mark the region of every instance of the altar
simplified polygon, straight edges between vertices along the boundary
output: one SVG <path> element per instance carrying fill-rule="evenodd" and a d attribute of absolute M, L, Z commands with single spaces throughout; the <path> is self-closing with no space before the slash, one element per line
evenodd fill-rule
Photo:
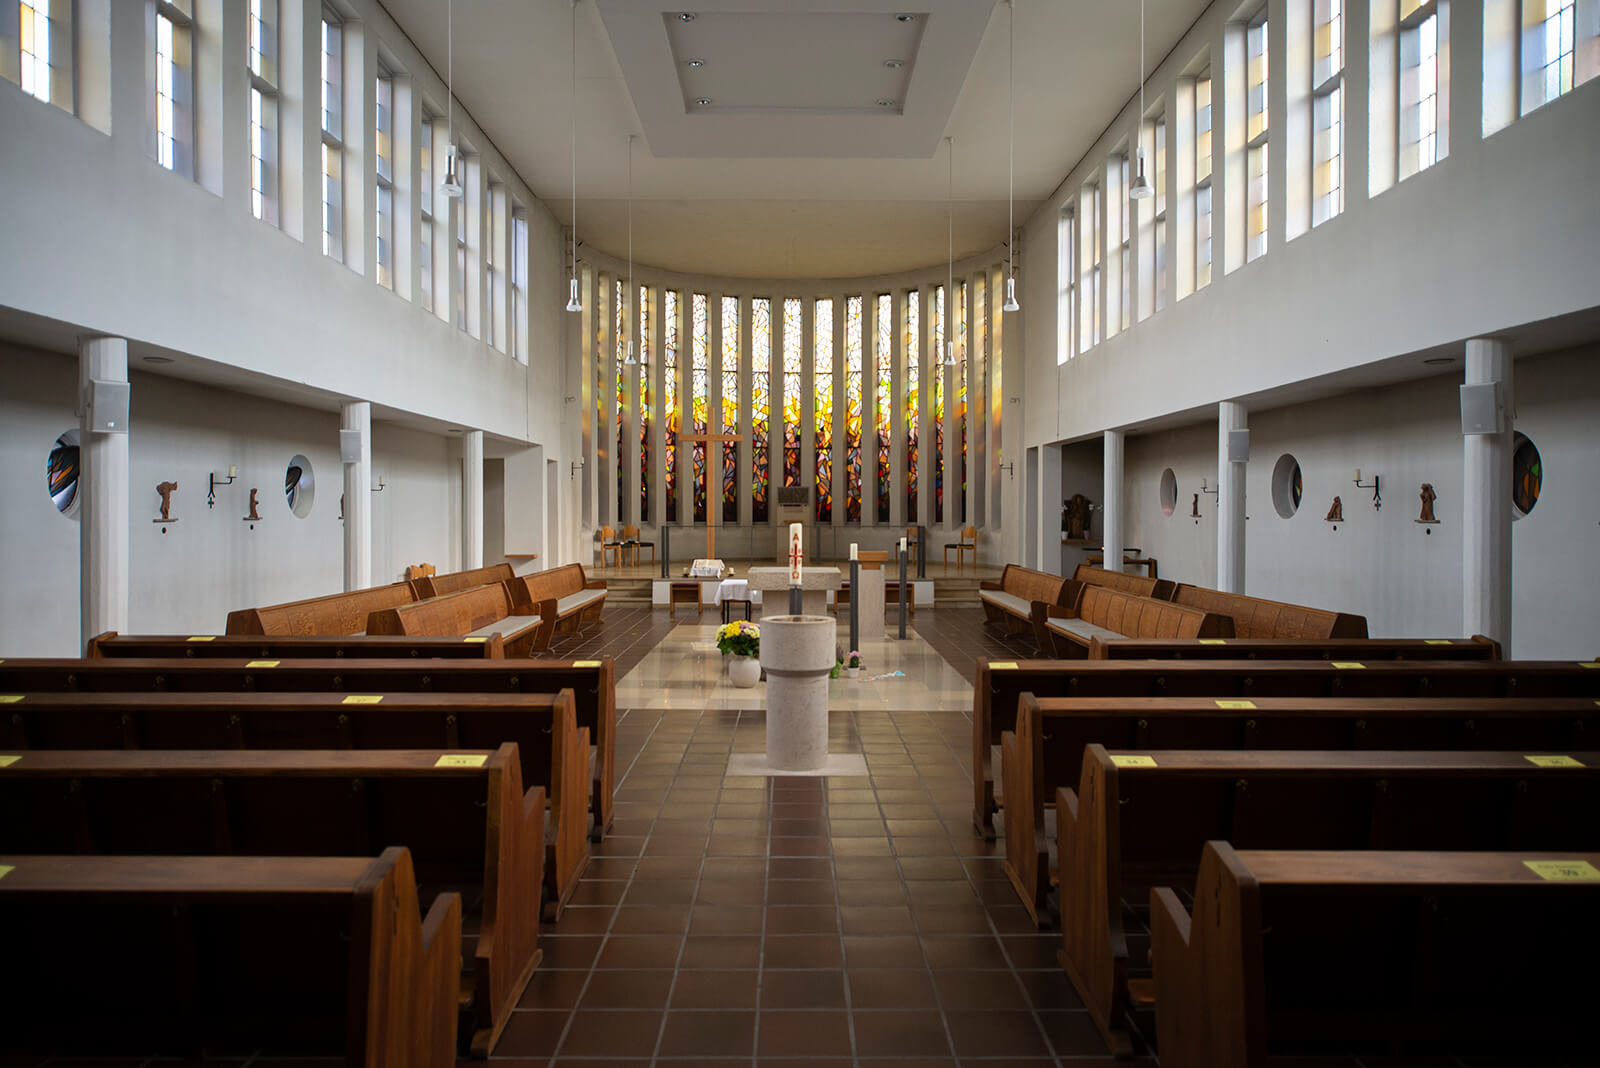
<path fill-rule="evenodd" d="M 750 590 L 762 592 L 762 615 L 789 615 L 788 591 L 790 584 L 790 569 L 786 567 L 751 567 L 747 573 Z M 806 566 L 801 569 L 802 615 L 819 616 L 828 615 L 827 594 L 840 588 L 844 577 L 837 567 Z"/>

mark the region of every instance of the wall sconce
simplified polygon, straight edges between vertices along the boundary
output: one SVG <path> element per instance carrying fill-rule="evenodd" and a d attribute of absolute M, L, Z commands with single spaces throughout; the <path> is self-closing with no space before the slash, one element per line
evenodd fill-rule
<path fill-rule="evenodd" d="M 1358 467 L 1354 472 L 1354 483 L 1359 488 L 1373 488 L 1373 502 L 1375 510 L 1381 510 L 1380 476 L 1374 474 L 1370 483 L 1364 483 L 1361 479 L 1361 472 Z"/>
<path fill-rule="evenodd" d="M 1008 474 L 1008 480 L 1014 480 L 1014 463 L 1012 462 L 997 465 L 997 470 L 1005 470 Z"/>
<path fill-rule="evenodd" d="M 1201 492 L 1213 495 L 1218 495 L 1220 492 L 1220 487 L 1216 488 L 1208 488 L 1207 484 L 1208 480 L 1206 478 L 1202 478 Z"/>
<path fill-rule="evenodd" d="M 386 482 L 384 477 L 381 474 L 378 478 L 376 487 L 372 487 L 371 492 L 376 493 L 382 493 L 386 487 Z"/>
<path fill-rule="evenodd" d="M 226 479 L 220 477 L 214 472 L 209 475 L 208 502 L 208 509 L 214 508 L 215 502 L 215 491 L 218 486 L 230 485 L 235 481 L 236 469 L 234 465 L 230 465 Z"/>
<path fill-rule="evenodd" d="M 586 465 L 584 459 L 570 462 L 569 480 L 575 480 L 575 474 L 577 470 L 585 469 Z"/>

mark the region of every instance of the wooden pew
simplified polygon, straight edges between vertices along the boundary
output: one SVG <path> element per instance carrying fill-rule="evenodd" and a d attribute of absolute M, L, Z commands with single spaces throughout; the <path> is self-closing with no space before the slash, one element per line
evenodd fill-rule
<path fill-rule="evenodd" d="M 441 575 L 423 575 L 410 580 L 415 592 L 415 600 L 434 598 L 478 586 L 508 584 L 516 576 L 510 562 Z"/>
<path fill-rule="evenodd" d="M 1275 659 L 1360 661 L 1398 659 L 1423 660 L 1498 660 L 1503 657 L 1499 643 L 1479 634 L 1470 638 L 1450 639 L 1284 639 L 1266 638 L 1154 639 L 1136 638 L 1094 639 L 1089 643 L 1088 658 L 1116 660 L 1164 659 Z"/>
<path fill-rule="evenodd" d="M 1284 603 L 1179 583 L 1173 588 L 1172 599 L 1175 603 L 1232 616 L 1235 622 L 1234 635 L 1243 638 L 1364 638 L 1368 636 L 1367 623 L 1364 616 Z"/>
<path fill-rule="evenodd" d="M 1111 753 L 1096 743 L 1086 749 L 1077 790 L 1057 788 L 1056 807 L 1062 939 L 1060 961 L 1113 1054 L 1131 1053 L 1126 1014 L 1151 995 L 1143 936 L 1124 927 L 1124 903 L 1144 904 L 1153 885 L 1193 885 L 1197 860 L 1206 840 L 1227 840 L 1237 848 L 1435 849 L 1472 850 L 1600 849 L 1600 821 L 1575 819 L 1575 813 L 1600 811 L 1600 751 L 1562 754 L 1568 762 L 1531 763 L 1522 752 L 1316 751 L 1206 751 L 1152 750 L 1138 754 Z"/>
<path fill-rule="evenodd" d="M 489 637 L 362 635 L 299 636 L 211 635 L 120 635 L 113 631 L 89 639 L 86 654 L 89 658 L 131 657 L 154 658 L 182 657 L 283 659 L 292 658 L 399 658 L 430 659 L 443 658 L 496 659 L 505 657 L 503 638 L 498 633 Z"/>
<path fill-rule="evenodd" d="M 1600 736 L 1600 710 L 1593 699 L 1479 698 L 1259 698 L 1251 700 L 1200 698 L 1077 698 L 1040 700 L 1024 694 L 1015 732 L 1006 732 L 1001 749 L 1006 802 L 1005 869 L 1029 913 L 1039 923 L 1049 885 L 1045 808 L 1054 803 L 1057 789 L 1077 783 L 1087 746 L 1097 743 L 1116 750 L 1174 749 L 1407 750 L 1518 750 L 1528 753 L 1557 753 L 1583 748 L 1586 740 Z"/>
<path fill-rule="evenodd" d="M 229 613 L 226 624 L 226 634 L 277 635 L 347 635 L 364 633 L 369 615 L 373 612 L 417 600 L 413 583 L 401 582 L 389 585 L 327 595 L 278 605 L 238 610 Z"/>
<path fill-rule="evenodd" d="M 483 1058 L 492 1050 L 542 956 L 538 941 L 546 811 L 545 790 L 537 785 L 524 793 L 518 747 L 508 742 L 492 752 L 444 753 L 438 750 L 42 751 L 21 753 L 0 775 L 0 810 L 29 816 L 0 823 L 0 854 L 374 856 L 389 844 L 403 843 L 412 855 L 424 909 L 446 888 L 460 889 L 465 906 L 463 959 L 470 962 L 462 992 L 468 995 L 457 1032 L 468 1051 Z"/>
<path fill-rule="evenodd" d="M 1168 580 L 1117 571 L 1112 571 L 1081 562 L 1075 568 L 1069 582 L 1075 587 L 1069 591 L 1069 603 L 1075 602 L 1083 586 L 1098 586 L 1136 596 L 1147 597 L 1159 600 L 1171 600 L 1175 584 Z"/>
<path fill-rule="evenodd" d="M 1092 642 L 1130 638 L 1159 639 L 1223 639 L 1233 636 L 1232 617 L 1098 586 L 1087 586 L 1082 589 L 1077 605 L 1072 610 L 1034 601 L 1030 614 L 1040 650 L 1061 659 L 1086 658 Z"/>
<path fill-rule="evenodd" d="M 1031 614 L 1034 603 L 1055 606 L 1067 610 L 1073 603 L 1078 591 L 1060 576 L 1007 563 L 998 582 L 985 580 L 980 582 L 979 597 L 988 623 L 1002 624 L 1011 635 L 1027 632 L 1033 625 Z"/>
<path fill-rule="evenodd" d="M 512 659 L 477 662 L 459 660 L 301 659 L 268 660 L 186 659 L 20 659 L 0 660 L 0 696 L 30 692 L 146 692 L 249 691 L 272 692 L 324 691 L 374 693 L 554 693 L 565 688 L 574 691 L 578 727 L 589 730 L 593 746 L 591 808 L 595 818 L 589 834 L 597 842 L 612 823 L 615 749 L 615 670 L 611 657 L 582 660 Z"/>
<path fill-rule="evenodd" d="M 573 632 L 583 623 L 599 619 L 606 599 L 607 580 L 601 579 L 588 579 L 582 565 L 574 563 L 518 577 L 508 584 L 514 601 L 553 621 L 556 629 L 563 633 Z"/>
<path fill-rule="evenodd" d="M 1170 888 L 1151 892 L 1151 918 L 1160 1056 L 1163 1068 L 1261 1067 L 1270 1052 L 1366 1043 L 1392 1053 L 1408 1042 L 1425 1043 L 1430 1052 L 1509 1055 L 1507 1064 L 1592 1049 L 1600 902 L 1600 852 L 1488 853 L 1236 850 L 1226 842 L 1208 842 L 1201 857 L 1192 917 Z M 1578 882 L 1540 876 L 1536 867 L 1580 875 Z"/>
<path fill-rule="evenodd" d="M 0 1052 L 60 1055 L 73 1052 L 148 1056 L 151 1051 L 252 1050 L 341 1057 L 350 1068 L 448 1068 L 454 1064 L 457 984 L 460 970 L 461 906 L 457 893 L 441 893 L 422 918 L 409 852 L 394 846 L 375 858 L 0 856 L 0 929 L 5 930 L 7 967 L 0 970 L 0 993 L 8 1020 L 0 1032 Z"/>
<path fill-rule="evenodd" d="M 1015 727 L 1018 700 L 1024 691 L 1042 697 L 1101 696 L 1207 696 L 1247 698 L 1261 696 L 1600 696 L 1600 671 L 1593 662 L 1553 661 L 1436 662 L 1432 661 L 1159 661 L 995 660 L 979 657 L 974 688 L 972 771 L 974 786 L 974 824 L 986 837 L 994 838 L 995 786 L 992 747 L 1000 743 L 1002 733 Z M 5 692 L 5 665 L 0 663 L 0 692 Z"/>
<path fill-rule="evenodd" d="M 547 648 L 555 625 L 555 619 L 542 619 L 530 606 L 515 604 L 506 583 L 472 587 L 430 598 L 373 612 L 367 621 L 366 632 L 371 635 L 389 635 L 410 637 L 451 636 L 488 639 L 499 636 L 509 657 L 522 657 Z"/>
<path fill-rule="evenodd" d="M 588 731 L 576 727 L 571 690 L 552 695 L 371 693 L 367 694 L 166 692 L 30 693 L 9 704 L 6 744 L 10 753 L 56 749 L 491 749 L 510 741 L 518 746 L 522 783 L 545 787 L 549 809 L 544 870 L 547 918 L 558 919 L 587 863 Z"/>

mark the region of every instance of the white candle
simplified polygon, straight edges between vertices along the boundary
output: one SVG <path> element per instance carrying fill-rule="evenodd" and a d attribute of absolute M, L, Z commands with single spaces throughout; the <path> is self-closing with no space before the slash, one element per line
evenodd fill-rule
<path fill-rule="evenodd" d="M 902 554 L 906 553 L 908 546 L 908 542 L 906 537 L 901 537 L 899 544 L 899 549 Z"/>
<path fill-rule="evenodd" d="M 1203 476 L 1202 481 L 1202 490 L 1205 490 L 1207 487 L 1207 480 Z"/>
<path fill-rule="evenodd" d="M 851 543 L 849 547 L 849 558 L 852 562 L 858 559 L 858 543 Z"/>
<path fill-rule="evenodd" d="M 797 587 L 801 585 L 802 547 L 802 523 L 791 523 L 789 537 L 790 551 L 789 555 L 790 571 L 789 582 L 792 587 Z"/>
<path fill-rule="evenodd" d="M 234 465 L 230 464 L 228 472 L 228 476 L 230 479 L 235 477 L 236 469 Z"/>
<path fill-rule="evenodd" d="M 1361 480 L 1361 472 L 1359 468 L 1356 468 L 1354 472 L 1354 480 L 1359 483 Z"/>

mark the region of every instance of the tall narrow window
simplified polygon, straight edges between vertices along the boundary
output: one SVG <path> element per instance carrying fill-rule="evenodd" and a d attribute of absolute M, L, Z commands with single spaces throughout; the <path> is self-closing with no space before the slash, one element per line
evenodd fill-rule
<path fill-rule="evenodd" d="M 679 400 L 679 314 L 680 296 L 677 291 L 664 290 L 662 296 L 663 359 L 664 393 L 662 410 L 664 422 L 663 461 L 665 492 L 665 520 L 670 523 L 678 522 L 679 447 L 678 436 L 682 424 Z"/>
<path fill-rule="evenodd" d="M 491 179 L 487 192 L 489 234 L 482 242 L 484 265 L 485 324 L 483 334 L 486 343 L 502 352 L 506 352 L 506 332 L 502 320 L 505 310 L 505 302 L 502 290 L 504 282 L 503 255 L 500 248 L 505 226 L 505 212 L 506 196 L 503 184 Z"/>
<path fill-rule="evenodd" d="M 876 518 L 879 523 L 887 523 L 890 519 L 891 487 L 892 415 L 893 409 L 892 360 L 893 302 L 891 294 L 879 294 L 876 299 L 875 351 L 876 355 L 875 417 L 876 441 Z"/>
<path fill-rule="evenodd" d="M 274 225 L 278 225 L 278 51 L 277 0 L 250 0 L 249 33 L 249 134 L 251 154 L 251 206 L 254 217 Z"/>
<path fill-rule="evenodd" d="M 815 522 L 831 522 L 833 511 L 833 470 L 832 463 L 834 386 L 833 363 L 833 299 L 820 297 L 814 304 L 813 382 L 816 472 L 815 483 Z"/>
<path fill-rule="evenodd" d="M 769 298 L 755 298 L 752 302 L 751 448 L 752 452 L 752 522 L 768 523 L 771 477 L 770 440 L 771 436 L 772 302 Z"/>
<path fill-rule="evenodd" d="M 1154 166 L 1153 170 L 1154 190 L 1153 259 L 1154 299 L 1151 307 L 1156 311 L 1164 310 L 1167 303 L 1167 272 L 1169 232 L 1167 206 L 1167 124 L 1164 114 L 1154 121 L 1152 130 Z"/>
<path fill-rule="evenodd" d="M 1195 248 L 1196 256 L 1195 289 L 1199 290 L 1210 284 L 1212 269 L 1212 81 L 1208 70 L 1197 76 L 1195 84 L 1195 174 Z"/>
<path fill-rule="evenodd" d="M 1076 337 L 1075 328 L 1077 281 L 1078 270 L 1075 260 L 1076 239 L 1075 212 L 1069 208 L 1062 212 L 1058 220 L 1058 307 L 1056 363 L 1063 364 L 1074 355 Z"/>
<path fill-rule="evenodd" d="M 421 117 L 418 145 L 419 173 L 419 262 L 421 305 L 428 312 L 435 311 L 434 292 L 434 253 L 435 221 L 433 212 L 435 179 L 433 163 L 434 118 L 424 110 Z"/>
<path fill-rule="evenodd" d="M 464 191 L 463 197 L 455 198 L 449 205 L 449 214 L 453 221 L 453 240 L 454 262 L 452 300 L 452 311 L 456 328 L 465 332 L 469 329 L 469 319 L 467 303 L 467 278 L 468 266 L 467 233 L 468 198 Z"/>
<path fill-rule="evenodd" d="M 708 299 L 705 294 L 693 293 L 691 300 L 691 359 L 692 417 L 693 435 L 704 435 L 708 433 L 710 360 L 708 322 Z M 693 522 L 708 522 L 707 501 L 707 442 L 702 440 L 692 443 L 693 508 Z"/>
<path fill-rule="evenodd" d="M 514 207 L 512 218 L 512 242 L 510 279 L 512 328 L 515 358 L 526 365 L 529 361 L 529 312 L 528 301 L 530 257 L 529 240 L 529 222 L 524 208 Z"/>
<path fill-rule="evenodd" d="M 721 302 L 721 335 L 722 347 L 720 368 L 721 388 L 720 434 L 739 434 L 740 371 L 740 311 L 738 298 L 725 296 Z M 736 443 L 726 442 L 722 444 L 721 511 L 723 523 L 736 524 L 739 520 L 738 475 L 740 450 Z"/>
<path fill-rule="evenodd" d="M 862 450 L 864 388 L 864 298 L 860 296 L 846 297 L 844 364 L 844 413 L 845 521 L 851 523 L 860 523 L 862 518 L 863 478 Z"/>
<path fill-rule="evenodd" d="M 1521 111 L 1524 115 L 1570 91 L 1574 85 L 1575 29 L 1576 6 L 1573 0 L 1523 0 L 1522 39 L 1523 88 L 1521 95 Z"/>
<path fill-rule="evenodd" d="M 919 418 L 921 384 L 920 367 L 920 292 L 912 289 L 907 295 L 907 311 L 904 339 L 906 378 L 905 415 L 907 441 L 905 482 L 907 495 L 906 521 L 911 524 L 919 523 Z"/>
<path fill-rule="evenodd" d="M 1400 103 L 1400 177 L 1404 179 L 1430 167 L 1440 158 L 1439 127 L 1440 82 L 1439 75 L 1439 0 L 1401 0 L 1400 64 L 1401 68 Z"/>
<path fill-rule="evenodd" d="M 375 82 L 374 154 L 375 158 L 375 253 L 376 279 L 379 285 L 392 290 L 394 286 L 393 152 L 393 76 L 380 67 Z"/>
<path fill-rule="evenodd" d="M 1080 351 L 1085 351 L 1102 341 L 1103 306 L 1101 298 L 1101 281 L 1104 234 L 1102 226 L 1103 208 L 1103 191 L 1099 184 L 1089 184 L 1083 187 L 1081 195 L 1083 211 L 1081 236 L 1080 269 L 1082 277 L 1082 299 L 1087 305 L 1080 319 Z"/>
<path fill-rule="evenodd" d="M 192 0 L 156 0 L 156 159 L 162 167 L 191 178 L 194 174 L 194 151 L 193 66 L 192 51 L 193 33 Z"/>
<path fill-rule="evenodd" d="M 19 83 L 22 91 L 44 102 L 56 104 L 69 112 L 73 110 L 73 55 L 71 17 L 73 12 L 72 0 L 20 0 L 18 36 L 20 57 Z"/>
<path fill-rule="evenodd" d="M 1130 163 L 1128 154 L 1124 152 L 1114 163 L 1118 173 L 1119 228 L 1118 267 L 1120 275 L 1119 296 L 1119 315 L 1107 336 L 1128 328 L 1130 324 L 1133 299 L 1133 289 L 1131 283 L 1131 198 L 1127 195 L 1130 183 Z"/>
<path fill-rule="evenodd" d="M 1246 260 L 1252 261 L 1267 252 L 1269 216 L 1269 75 L 1268 20 L 1265 9 L 1249 23 L 1246 33 L 1247 60 L 1247 179 Z"/>
<path fill-rule="evenodd" d="M 1341 213 L 1343 206 L 1343 88 L 1344 77 L 1342 0 L 1313 0 L 1315 28 L 1312 83 L 1313 105 L 1313 161 L 1312 222 L 1317 225 Z"/>
<path fill-rule="evenodd" d="M 652 372 L 651 357 L 654 339 L 654 324 L 651 318 L 651 305 L 648 288 L 643 285 L 636 287 L 638 344 L 637 348 L 640 366 L 639 425 L 641 523 L 651 523 L 651 465 L 652 457 L 650 445 L 652 419 L 656 416 L 652 391 Z"/>
<path fill-rule="evenodd" d="M 322 118 L 321 141 L 322 225 L 323 253 L 337 260 L 343 260 L 342 236 L 343 228 L 342 214 L 343 126 L 342 118 L 343 48 L 342 25 L 334 15 L 325 9 L 321 21 L 321 104 Z"/>
<path fill-rule="evenodd" d="M 948 354 L 947 307 L 945 286 L 936 286 L 933 292 L 931 331 L 931 349 L 928 366 L 934 381 L 933 409 L 932 413 L 934 454 L 929 458 L 933 476 L 933 520 L 935 524 L 945 523 L 944 492 L 946 477 L 945 450 L 945 417 L 948 371 L 944 364 Z"/>
<path fill-rule="evenodd" d="M 801 485 L 801 424 L 803 407 L 801 396 L 804 362 L 802 328 L 803 305 L 799 298 L 786 298 L 784 302 L 783 359 L 783 486 L 790 487 Z"/>

